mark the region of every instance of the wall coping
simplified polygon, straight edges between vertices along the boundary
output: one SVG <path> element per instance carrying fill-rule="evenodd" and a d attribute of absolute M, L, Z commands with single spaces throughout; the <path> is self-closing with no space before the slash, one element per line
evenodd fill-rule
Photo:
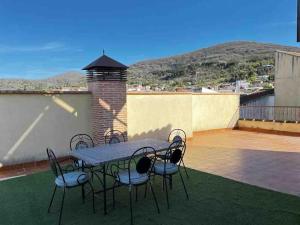
<path fill-rule="evenodd" d="M 300 57 L 300 53 L 298 52 L 294 52 L 290 51 L 292 52 L 288 51 L 284 51 L 278 50 L 276 51 L 277 53 L 286 54 L 291 56 L 295 56 Z"/>
<path fill-rule="evenodd" d="M 89 91 L 35 91 L 17 90 L 0 90 L 0 95 L 3 94 L 19 94 L 38 95 L 57 94 L 91 94 L 91 92 Z M 239 96 L 241 94 L 237 93 L 205 93 L 185 92 L 127 92 L 127 95 L 237 95 Z"/>
<path fill-rule="evenodd" d="M 89 91 L 34 91 L 18 90 L 0 90 L 0 94 L 29 94 L 33 95 L 35 94 L 39 95 L 54 94 L 91 94 L 91 92 Z"/>
<path fill-rule="evenodd" d="M 127 95 L 238 95 L 238 96 L 241 94 L 237 93 L 204 93 L 188 92 L 127 92 Z"/>

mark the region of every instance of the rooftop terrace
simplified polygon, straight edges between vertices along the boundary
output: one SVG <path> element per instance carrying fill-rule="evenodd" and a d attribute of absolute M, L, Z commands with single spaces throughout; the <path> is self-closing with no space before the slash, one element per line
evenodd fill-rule
<path fill-rule="evenodd" d="M 294 195 L 300 195 L 300 168 L 299 164 L 300 156 L 300 141 L 298 137 L 259 133 L 228 129 L 216 131 L 200 132 L 188 141 L 188 148 L 185 163 L 189 167 L 190 179 L 186 179 L 188 190 L 191 196 L 190 200 L 186 201 L 181 185 L 175 185 L 171 195 L 171 209 L 167 211 L 164 199 L 164 193 L 161 189 L 161 183 L 159 177 L 154 180 L 161 210 L 161 215 L 155 212 L 151 198 L 144 199 L 141 191 L 138 202 L 135 206 L 135 218 L 136 224 L 260 224 L 296 224 L 300 218 L 299 210 L 300 206 L 299 198 Z M 33 171 L 31 167 L 27 171 L 35 174 L 27 176 L 2 181 L 0 185 L 0 195 L 3 203 L 0 207 L 1 224 L 5 225 L 18 224 L 54 224 L 58 218 L 55 211 L 46 217 L 46 210 L 52 188 L 49 184 L 53 178 L 51 172 L 38 172 L 41 167 L 43 171 L 48 166 L 40 165 Z M 93 214 L 90 206 L 91 200 L 81 205 L 80 194 L 78 190 L 72 190 L 64 209 L 64 224 L 129 224 L 127 191 L 125 187 L 117 193 L 117 208 L 113 210 L 111 204 L 111 197 L 109 193 L 109 215 L 103 216 L 102 212 L 102 195 L 96 201 L 97 214 Z M 59 205 L 60 197 L 56 197 L 55 204 Z M 178 176 L 173 182 L 177 182 Z"/>

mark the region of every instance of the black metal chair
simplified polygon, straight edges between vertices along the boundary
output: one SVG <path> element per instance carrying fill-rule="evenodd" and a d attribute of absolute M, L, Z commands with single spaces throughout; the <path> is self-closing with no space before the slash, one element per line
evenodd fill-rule
<path fill-rule="evenodd" d="M 113 144 L 123 142 L 127 141 L 125 139 L 125 138 L 124 134 L 121 131 L 117 130 L 111 130 L 107 132 L 106 132 L 104 136 L 105 136 L 105 144 Z"/>
<path fill-rule="evenodd" d="M 111 130 L 107 132 L 106 132 L 104 136 L 105 142 L 105 144 L 115 144 L 127 141 L 125 139 L 125 138 L 124 134 L 121 131 L 117 130 Z M 124 160 L 123 162 L 123 166 L 125 169 L 126 165 L 126 160 Z M 120 161 L 118 161 L 118 166 L 120 165 Z"/>
<path fill-rule="evenodd" d="M 113 188 L 113 207 L 115 207 L 115 188 L 119 186 L 128 186 L 129 193 L 130 207 L 131 224 L 133 224 L 132 200 L 132 191 L 133 187 L 137 187 L 143 185 L 147 187 L 149 183 L 158 213 L 160 213 L 159 207 L 150 178 L 150 173 L 153 168 L 156 158 L 156 152 L 154 148 L 150 147 L 144 147 L 135 151 L 132 155 L 128 162 L 127 168 L 121 168 L 115 164 L 111 165 L 111 171 L 115 178 L 115 182 Z"/>
<path fill-rule="evenodd" d="M 182 142 L 186 142 L 186 134 L 184 130 L 180 129 L 175 129 L 171 131 L 168 137 L 168 142 L 172 143 L 177 141 Z M 181 162 L 185 171 L 187 178 L 189 178 L 189 176 L 185 165 L 183 159 L 183 154 Z M 164 158 L 166 154 L 165 150 L 164 152 L 158 153 L 158 157 L 162 159 Z"/>
<path fill-rule="evenodd" d="M 58 161 L 54 153 L 51 149 L 47 148 L 47 154 L 50 166 L 55 176 L 55 185 L 54 189 L 48 209 L 48 213 L 49 213 L 54 199 L 57 188 L 62 188 L 63 190 L 63 195 L 60 210 L 59 221 L 59 225 L 61 224 L 62 214 L 63 209 L 66 190 L 71 188 L 80 187 L 81 185 L 82 191 L 82 196 L 83 202 L 85 197 L 84 190 L 84 186 L 88 183 L 90 187 L 92 192 L 93 200 L 93 212 L 95 213 L 94 191 L 92 184 L 90 182 L 90 178 L 88 174 L 84 172 L 77 171 L 67 172 L 63 170 Z"/>
<path fill-rule="evenodd" d="M 157 175 L 162 176 L 163 180 L 163 186 L 165 190 L 168 208 L 169 208 L 169 201 L 168 192 L 167 179 L 169 179 L 170 187 L 171 190 L 172 188 L 172 176 L 178 173 L 179 173 L 184 189 L 187 199 L 189 199 L 189 198 L 183 178 L 180 169 L 180 165 L 183 159 L 183 156 L 185 152 L 186 146 L 184 141 L 179 141 L 174 142 L 170 145 L 168 150 L 165 152 L 165 156 L 163 160 L 164 161 L 157 161 L 154 165 L 154 174 Z"/>
<path fill-rule="evenodd" d="M 77 134 L 73 136 L 70 141 L 70 150 L 72 151 L 80 149 L 89 148 L 90 148 L 94 147 L 94 143 L 92 137 L 87 134 Z M 85 162 L 81 160 L 75 159 L 74 161 L 74 165 L 78 168 L 86 167 L 88 168 L 92 166 L 85 164 Z"/>
<path fill-rule="evenodd" d="M 80 149 L 91 148 L 95 146 L 92 137 L 87 134 L 77 134 L 73 136 L 70 141 L 70 150 L 72 151 Z M 98 172 L 102 172 L 100 169 L 96 170 L 94 169 L 95 167 L 86 163 L 82 160 L 74 159 L 74 166 L 78 169 L 83 169 L 81 170 L 87 169 L 90 171 L 92 180 L 93 180 L 95 174 L 101 183 L 102 183 L 102 181 L 98 175 L 97 176 L 96 171 Z"/>

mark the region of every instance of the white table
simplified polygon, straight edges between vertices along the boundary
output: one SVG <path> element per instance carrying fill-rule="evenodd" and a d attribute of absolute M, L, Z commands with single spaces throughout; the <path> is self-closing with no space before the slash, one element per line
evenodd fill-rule
<path fill-rule="evenodd" d="M 119 143 L 102 145 L 91 148 L 82 149 L 76 150 L 71 152 L 71 155 L 76 158 L 82 160 L 87 164 L 95 166 L 101 165 L 103 168 L 103 186 L 104 208 L 104 214 L 107 214 L 106 192 L 107 188 L 106 186 L 107 164 L 114 161 L 119 161 L 129 159 L 136 150 L 143 147 L 152 147 L 158 152 L 162 151 L 167 150 L 170 144 L 169 142 L 162 140 L 148 138 L 144 139 Z"/>

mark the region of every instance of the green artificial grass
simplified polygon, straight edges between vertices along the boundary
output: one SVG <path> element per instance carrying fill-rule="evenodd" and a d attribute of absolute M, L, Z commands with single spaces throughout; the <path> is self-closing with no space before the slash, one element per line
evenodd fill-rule
<path fill-rule="evenodd" d="M 161 212 L 157 213 L 150 191 L 145 200 L 143 196 L 144 188 L 140 188 L 138 202 L 134 202 L 134 224 L 139 225 L 157 224 L 166 225 L 235 225 L 256 225 L 290 225 L 300 224 L 300 199 L 297 197 L 268 190 L 244 184 L 210 174 L 189 170 L 190 180 L 184 176 L 190 197 L 187 201 L 178 174 L 174 179 L 173 190 L 169 192 L 171 209 L 167 210 L 165 195 L 162 190 L 160 177 L 155 178 L 154 185 Z M 58 190 L 51 213 L 47 214 L 47 209 L 52 192 L 53 184 L 53 175 L 49 172 L 44 172 L 0 182 L 0 225 L 56 225 L 58 220 L 62 190 Z M 72 189 L 67 192 L 62 221 L 64 225 L 97 225 L 115 225 L 130 224 L 128 190 L 125 186 L 116 190 L 116 208 L 112 210 L 112 193 L 108 191 L 108 205 L 109 211 L 108 215 L 103 216 L 103 207 L 102 196 L 96 198 L 96 214 L 93 214 L 91 196 L 88 196 L 84 205 L 81 200 L 81 188 Z M 94 183 L 96 188 L 100 184 Z"/>

